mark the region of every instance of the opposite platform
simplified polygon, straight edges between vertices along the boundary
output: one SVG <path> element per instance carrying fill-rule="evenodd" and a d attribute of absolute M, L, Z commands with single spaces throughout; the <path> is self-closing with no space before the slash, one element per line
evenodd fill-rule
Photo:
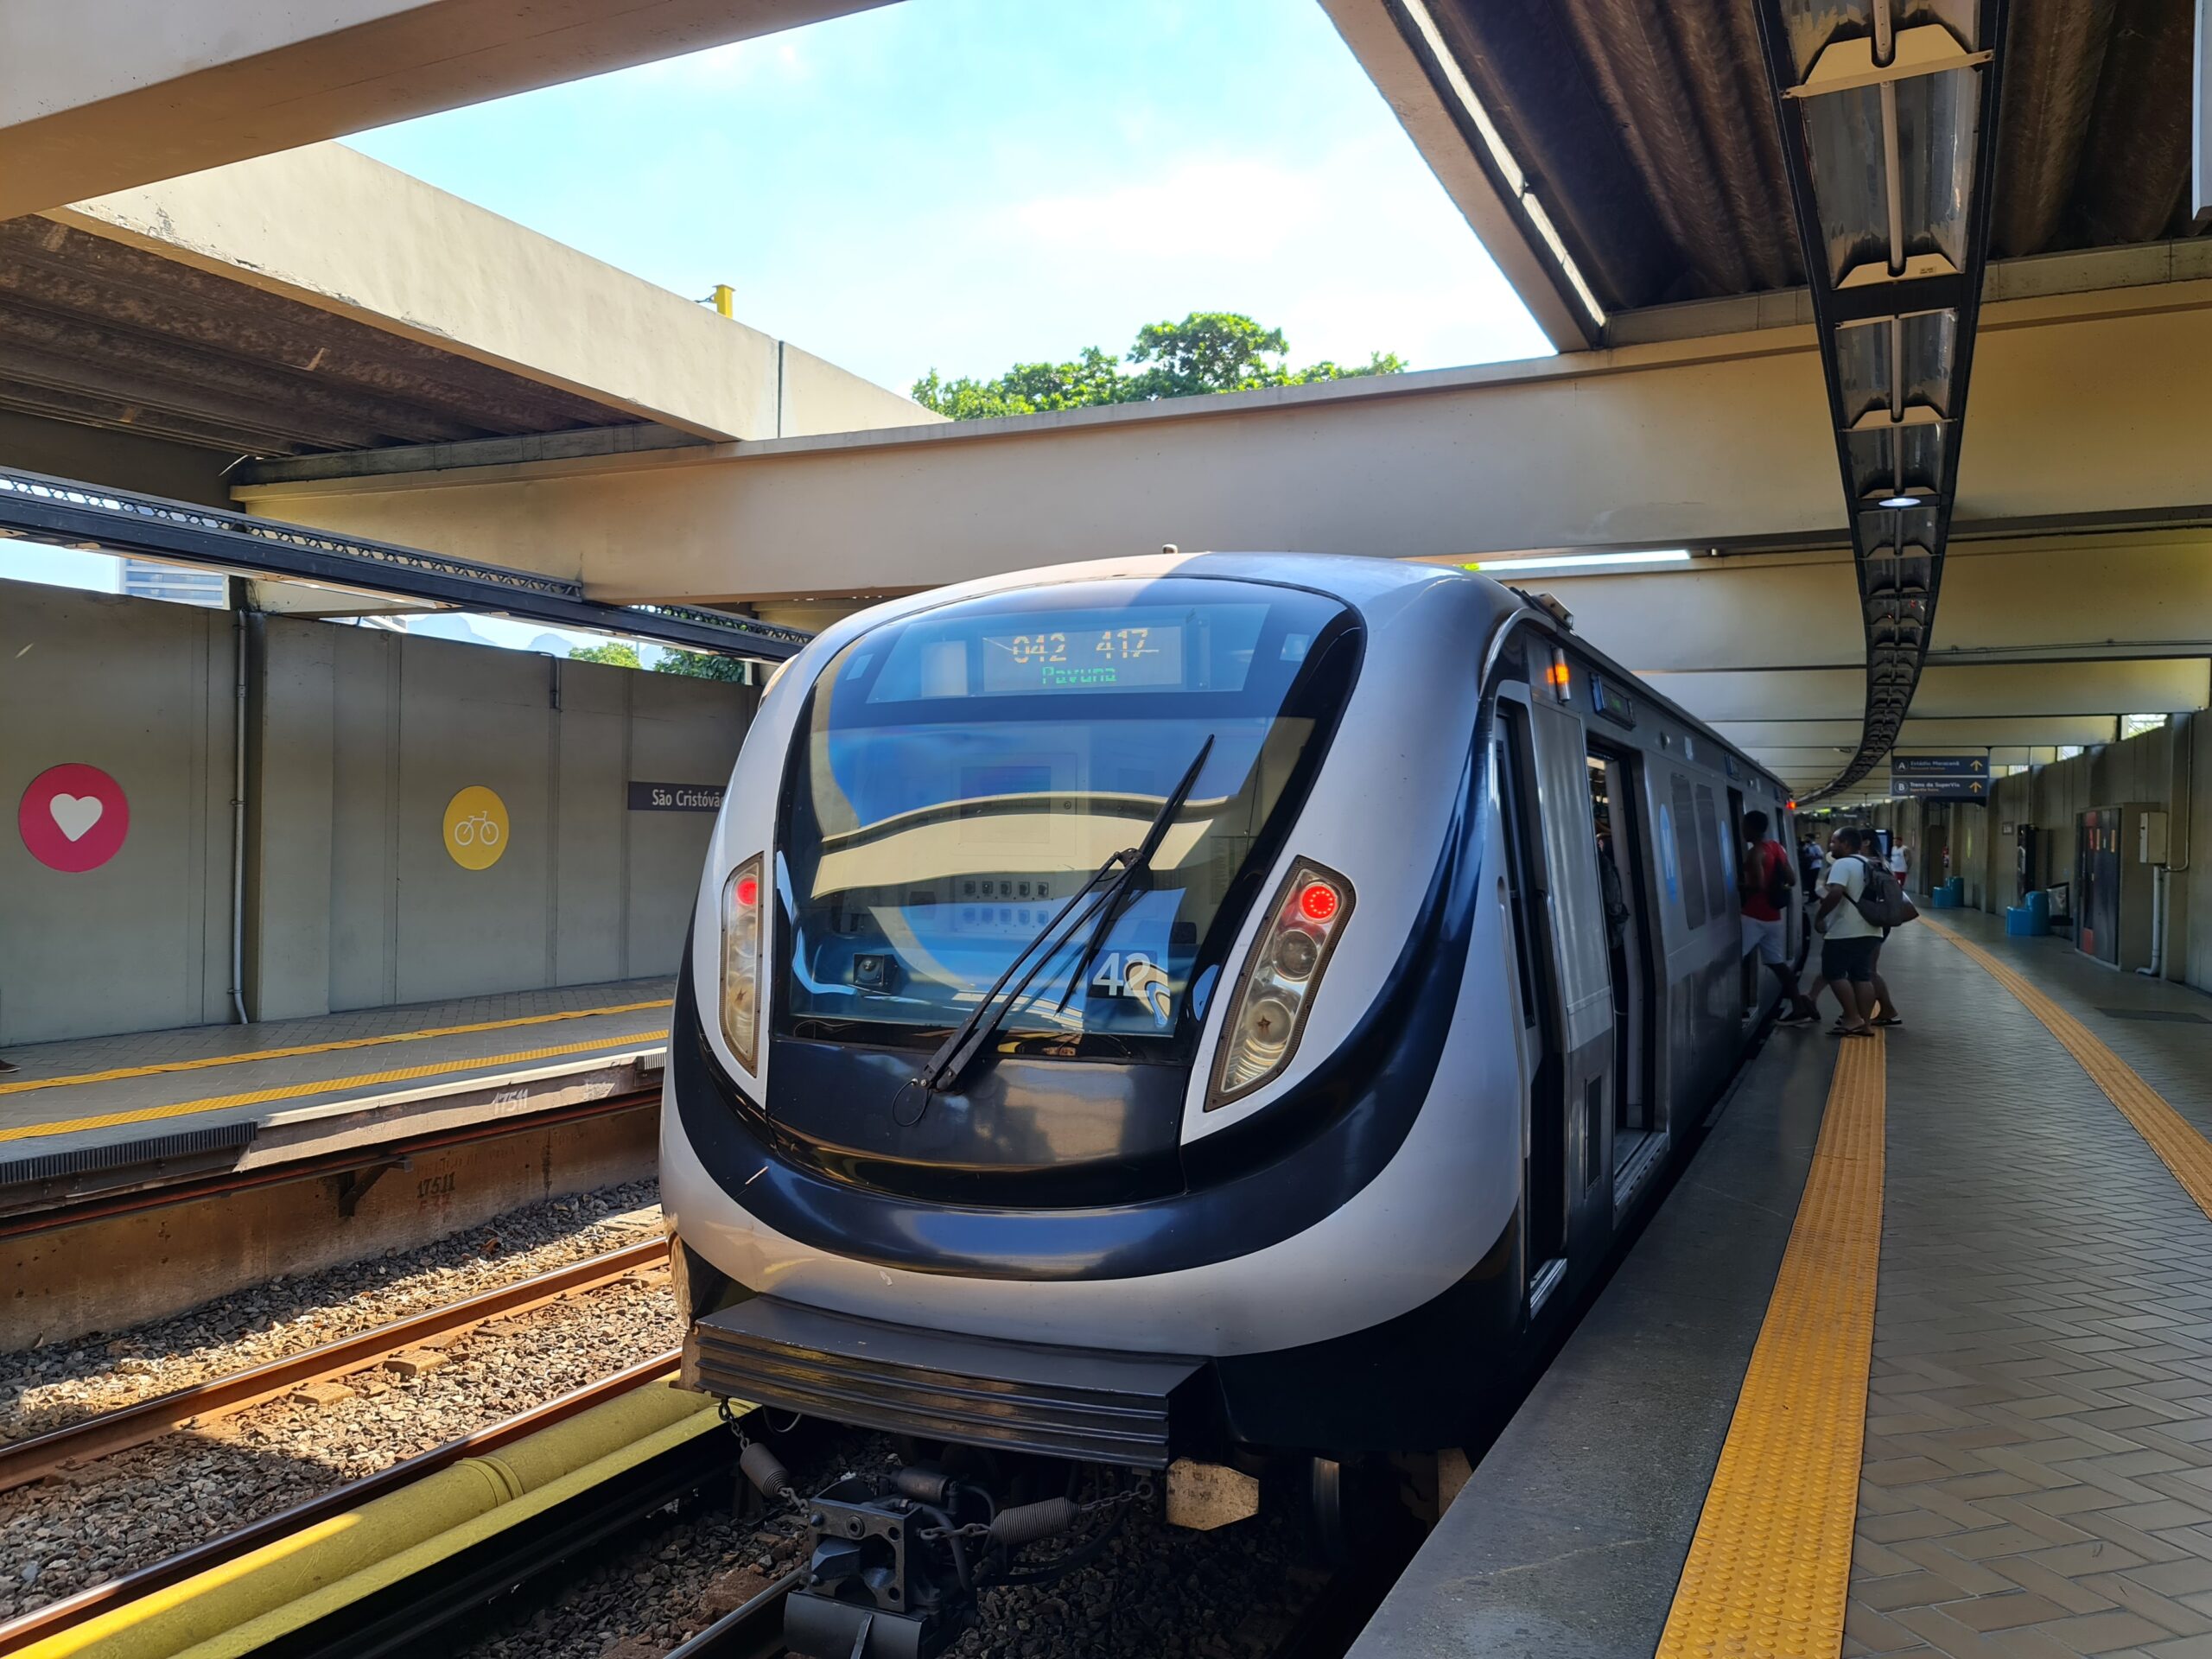
<path fill-rule="evenodd" d="M 656 1086 L 665 1040 L 671 981 L 660 978 L 386 1008 L 245 1027 L 210 1027 L 42 1045 L 9 1052 L 18 1070 L 0 1076 L 0 1212 L 50 1204 L 122 1185 L 315 1155 L 393 1137 L 542 1112 Z"/>

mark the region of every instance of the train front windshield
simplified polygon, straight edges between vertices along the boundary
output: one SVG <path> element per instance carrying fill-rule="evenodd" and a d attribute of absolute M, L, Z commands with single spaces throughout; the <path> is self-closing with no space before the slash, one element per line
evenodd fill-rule
<path fill-rule="evenodd" d="M 1236 923 L 1265 873 L 1349 689 L 1357 648 L 1352 614 L 1335 601 L 1301 591 L 1221 580 L 1081 582 L 957 602 L 867 633 L 836 657 L 814 689 L 783 811 L 777 886 L 785 925 L 776 1029 L 790 1035 L 876 1043 L 925 1043 L 967 1016 L 1016 956 L 1116 850 L 1137 847 L 1210 738 L 1212 744 L 1185 803 L 1165 828 L 1149 880 L 1078 973 L 1092 931 L 1087 925 L 1048 961 L 1001 1028 L 1025 1052 L 1086 1058 L 1172 1058 L 1205 1010 Z"/>

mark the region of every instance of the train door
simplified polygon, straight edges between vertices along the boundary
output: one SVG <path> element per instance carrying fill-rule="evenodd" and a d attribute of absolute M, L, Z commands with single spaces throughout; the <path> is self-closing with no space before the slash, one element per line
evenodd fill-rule
<path fill-rule="evenodd" d="M 1547 944 L 1554 967 L 1562 1043 L 1563 1155 L 1568 1255 L 1578 1259 L 1593 1259 L 1610 1232 L 1611 1215 L 1612 1130 L 1623 1082 L 1615 1036 L 1614 1001 L 1585 728 L 1573 711 L 1540 701 L 1530 709 L 1541 856 L 1538 869 Z"/>
<path fill-rule="evenodd" d="M 1529 1080 L 1523 1144 L 1523 1250 L 1527 1304 L 1532 1319 L 1564 1280 L 1567 1263 L 1567 1188 L 1561 1023 L 1545 945 L 1538 867 L 1541 859 L 1529 706 L 1509 687 L 1499 693 L 1493 762 L 1494 804 L 1505 842 L 1506 860 L 1497 878 L 1512 933 L 1518 986 L 1523 1071 Z"/>
<path fill-rule="evenodd" d="M 1637 762 L 1631 753 L 1592 740 L 1586 755 L 1601 906 L 1606 929 L 1607 964 L 1613 1020 L 1611 1164 L 1618 1202 L 1624 1200 L 1658 1141 L 1651 1051 L 1654 939 L 1648 899 L 1649 861 L 1637 803 Z"/>
<path fill-rule="evenodd" d="M 1744 825 L 1745 810 L 1741 791 L 1732 786 L 1726 790 L 1729 846 L 1734 849 L 1734 866 L 1737 873 L 1736 899 L 1739 912 L 1743 901 L 1744 858 L 1749 849 Z M 1738 986 L 1739 1018 L 1748 1021 L 1757 1014 L 1761 990 L 1760 979 L 1762 969 L 1756 951 L 1741 950 L 1739 956 Z"/>

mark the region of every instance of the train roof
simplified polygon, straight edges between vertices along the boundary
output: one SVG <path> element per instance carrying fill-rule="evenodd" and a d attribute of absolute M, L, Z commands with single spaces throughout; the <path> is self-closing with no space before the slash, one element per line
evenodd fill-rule
<path fill-rule="evenodd" d="M 1459 566 L 1420 563 L 1368 556 L 1309 553 L 1163 550 L 1129 557 L 1070 563 L 995 575 L 897 599 L 826 631 L 842 639 L 855 621 L 868 626 L 956 601 L 1043 584 L 1106 580 L 1155 579 L 1172 575 L 1294 583 L 1357 607 L 1422 586 L 1454 585 L 1481 592 L 1493 622 L 1519 617 L 1553 634 L 1611 674 L 1636 683 L 1639 698 L 1723 752 L 1772 787 L 1777 802 L 1790 798 L 1786 782 L 1555 616 L 1525 591 Z"/>

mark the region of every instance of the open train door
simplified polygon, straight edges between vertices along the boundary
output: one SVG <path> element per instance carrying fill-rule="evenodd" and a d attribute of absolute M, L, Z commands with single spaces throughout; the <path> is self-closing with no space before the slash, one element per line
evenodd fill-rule
<path fill-rule="evenodd" d="M 1575 714 L 1547 702 L 1525 701 L 1511 689 L 1499 694 L 1498 785 L 1508 842 L 1510 898 L 1529 1014 L 1529 1036 L 1541 1046 L 1529 1102 L 1525 1173 L 1529 1307 L 1538 1312 L 1575 1257 L 1601 1252 L 1611 1224 L 1611 1131 L 1621 1082 L 1615 1037 L 1613 996 L 1585 731 Z"/>

